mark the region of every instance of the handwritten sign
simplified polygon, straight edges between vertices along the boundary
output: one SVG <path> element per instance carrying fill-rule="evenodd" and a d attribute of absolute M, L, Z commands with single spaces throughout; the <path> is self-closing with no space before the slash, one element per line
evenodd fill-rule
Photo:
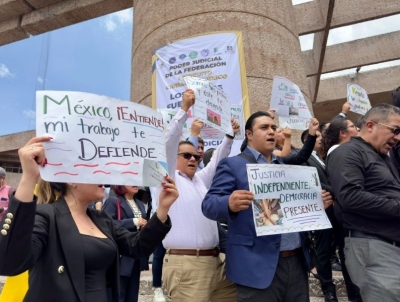
<path fill-rule="evenodd" d="M 303 130 L 307 129 L 310 120 L 312 116 L 305 99 L 299 87 L 288 79 L 276 76 L 274 77 L 272 91 L 270 108 L 276 110 L 276 113 L 279 118 L 279 123 L 282 128 L 287 126 L 293 129 Z"/>
<path fill-rule="evenodd" d="M 371 108 L 371 105 L 367 94 L 365 90 L 361 87 L 355 84 L 348 84 L 347 87 L 347 94 L 348 102 L 349 102 L 351 106 L 350 111 L 363 115 L 365 115 L 367 111 Z"/>
<path fill-rule="evenodd" d="M 46 181 L 83 183 L 148 186 L 143 176 L 143 159 L 148 159 L 160 162 L 166 162 L 164 127 L 161 114 L 151 108 L 131 102 L 127 102 L 87 93 L 55 91 L 38 91 L 36 95 L 37 120 L 36 127 L 37 135 L 49 135 L 53 137 L 52 141 L 44 144 L 47 159 L 48 163 L 45 168 L 40 168 L 41 177 Z"/>
<path fill-rule="evenodd" d="M 190 77 L 186 77 L 184 78 L 188 88 L 193 89 L 195 93 L 196 101 L 193 107 L 193 116 L 210 126 L 226 134 L 233 135 L 233 130 L 231 124 L 231 112 L 230 103 L 227 94 L 221 89 L 209 81 L 200 78 Z"/>
<path fill-rule="evenodd" d="M 247 169 L 250 191 L 254 193 L 255 197 L 253 201 L 253 217 L 257 236 L 286 233 L 331 228 L 331 224 L 325 213 L 321 193 L 322 191 L 317 171 L 315 167 L 261 164 L 247 164 Z"/>

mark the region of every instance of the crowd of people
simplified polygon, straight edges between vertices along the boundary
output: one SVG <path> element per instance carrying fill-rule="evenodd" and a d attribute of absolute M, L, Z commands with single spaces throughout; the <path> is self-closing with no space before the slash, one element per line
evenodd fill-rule
<path fill-rule="evenodd" d="M 148 258 L 153 253 L 153 271 L 154 302 L 166 302 L 161 284 L 173 302 L 268 301 L 299 302 L 310 300 L 308 277 L 310 270 L 318 280 L 327 302 L 338 301 L 331 271 L 340 262 L 349 300 L 355 302 L 400 301 L 400 175 L 400 87 L 392 93 L 393 105 L 381 104 L 373 107 L 355 123 L 347 117 L 351 105 L 345 103 L 340 114 L 322 125 L 314 117 L 301 135 L 302 149 L 295 148 L 291 140 L 291 129 L 277 128 L 274 111 L 257 111 L 248 118 L 245 125 L 245 137 L 238 155 L 229 158 L 235 134 L 240 130 L 239 124 L 232 118 L 233 136 L 227 134 L 217 148 L 204 151 L 204 142 L 199 135 L 203 125 L 198 119 L 193 122 L 190 136 L 185 141 L 180 138 L 190 108 L 195 102 L 194 92 L 188 88 L 183 95 L 181 106 L 165 132 L 168 175 L 158 189 L 133 186 L 113 186 L 109 192 L 100 184 L 57 183 L 40 180 L 38 165 L 46 166 L 46 158 L 42 143 L 50 141 L 52 137 L 35 137 L 18 151 L 23 171 L 21 180 L 16 191 L 5 184 L 5 170 L 0 168 L 0 213 L 2 227 L 0 239 L 0 275 L 14 276 L 29 271 L 29 286 L 23 301 L 138 301 L 141 271 L 149 269 Z M 253 217 L 254 195 L 250 192 L 246 168 L 247 163 L 311 166 L 317 169 L 322 190 L 322 202 L 333 228 L 306 232 L 299 232 L 262 236 L 256 235 Z M 266 215 L 262 223 L 277 224 L 277 200 L 260 200 L 259 207 Z"/>

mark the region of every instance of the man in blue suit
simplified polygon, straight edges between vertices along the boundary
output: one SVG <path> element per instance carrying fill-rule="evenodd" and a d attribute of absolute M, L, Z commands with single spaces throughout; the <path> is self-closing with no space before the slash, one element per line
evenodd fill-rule
<path fill-rule="evenodd" d="M 241 149 L 242 153 L 237 156 L 223 159 L 219 165 L 211 186 L 202 204 L 203 213 L 207 218 L 215 220 L 222 218 L 228 218 L 228 230 L 226 256 L 226 274 L 228 279 L 237 285 L 238 301 L 262 302 L 267 301 L 304 302 L 309 301 L 307 269 L 309 269 L 309 255 L 304 243 L 303 235 L 299 233 L 290 233 L 257 237 L 253 220 L 252 203 L 254 196 L 249 190 L 246 164 L 250 162 L 255 163 L 292 164 L 299 165 L 306 161 L 312 153 L 319 123 L 316 119 L 311 119 L 308 137 L 303 147 L 298 154 L 280 158 L 272 154 L 275 147 L 275 134 L 276 126 L 269 113 L 260 111 L 253 114 L 247 121 L 245 127 L 246 138 Z M 329 193 L 323 191 L 324 202 L 331 197 Z"/>

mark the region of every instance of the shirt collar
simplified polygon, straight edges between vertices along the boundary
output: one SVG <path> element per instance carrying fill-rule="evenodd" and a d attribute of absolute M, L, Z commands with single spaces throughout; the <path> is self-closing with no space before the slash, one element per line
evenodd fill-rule
<path fill-rule="evenodd" d="M 255 158 L 258 163 L 262 158 L 265 162 L 269 163 L 268 162 L 264 155 L 263 155 L 259 152 L 248 146 L 246 148 L 250 151 Z M 271 155 L 271 163 L 275 163 L 278 164 L 280 163 L 277 157 L 273 152 Z"/>

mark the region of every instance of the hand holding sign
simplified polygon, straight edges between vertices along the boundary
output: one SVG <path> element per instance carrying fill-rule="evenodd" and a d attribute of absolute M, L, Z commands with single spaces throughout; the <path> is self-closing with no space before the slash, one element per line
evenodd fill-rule
<path fill-rule="evenodd" d="M 158 207 L 156 211 L 158 218 L 162 221 L 166 220 L 169 209 L 171 206 L 179 196 L 179 193 L 175 185 L 175 183 L 174 179 L 169 176 L 165 176 L 166 182 L 162 183 L 163 189 L 160 194 Z"/>
<path fill-rule="evenodd" d="M 192 124 L 191 127 L 191 135 L 196 137 L 200 135 L 201 130 L 204 126 L 204 123 L 197 119 L 195 119 Z"/>
<path fill-rule="evenodd" d="M 351 107 L 351 104 L 349 102 L 345 102 L 342 106 L 342 110 L 341 112 L 347 115 L 350 111 Z"/>
<path fill-rule="evenodd" d="M 331 194 L 329 194 L 331 193 L 325 190 L 322 190 L 322 200 L 324 204 L 324 209 L 326 209 L 333 204 L 333 198 Z"/>
<path fill-rule="evenodd" d="M 285 139 L 287 139 L 291 138 L 291 130 L 288 126 L 284 128 L 282 132 L 285 137 Z"/>
<path fill-rule="evenodd" d="M 231 118 L 231 123 L 234 135 L 235 136 L 240 130 L 240 124 L 235 120 L 237 119 Z"/>
<path fill-rule="evenodd" d="M 308 127 L 309 129 L 309 134 L 313 136 L 317 135 L 316 134 L 317 129 L 318 131 L 319 126 L 319 122 L 316 118 L 312 118 L 310 122 Z"/>
<path fill-rule="evenodd" d="M 245 190 L 235 190 L 230 196 L 228 206 L 229 206 L 229 210 L 233 212 L 237 212 L 248 209 L 248 208 L 251 204 L 253 199 L 254 199 L 254 195 L 252 192 Z"/>
<path fill-rule="evenodd" d="M 192 106 L 195 104 L 195 95 L 193 90 L 191 89 L 185 89 L 187 90 L 183 93 L 182 100 L 182 104 L 181 109 L 187 112 L 190 108 Z"/>

